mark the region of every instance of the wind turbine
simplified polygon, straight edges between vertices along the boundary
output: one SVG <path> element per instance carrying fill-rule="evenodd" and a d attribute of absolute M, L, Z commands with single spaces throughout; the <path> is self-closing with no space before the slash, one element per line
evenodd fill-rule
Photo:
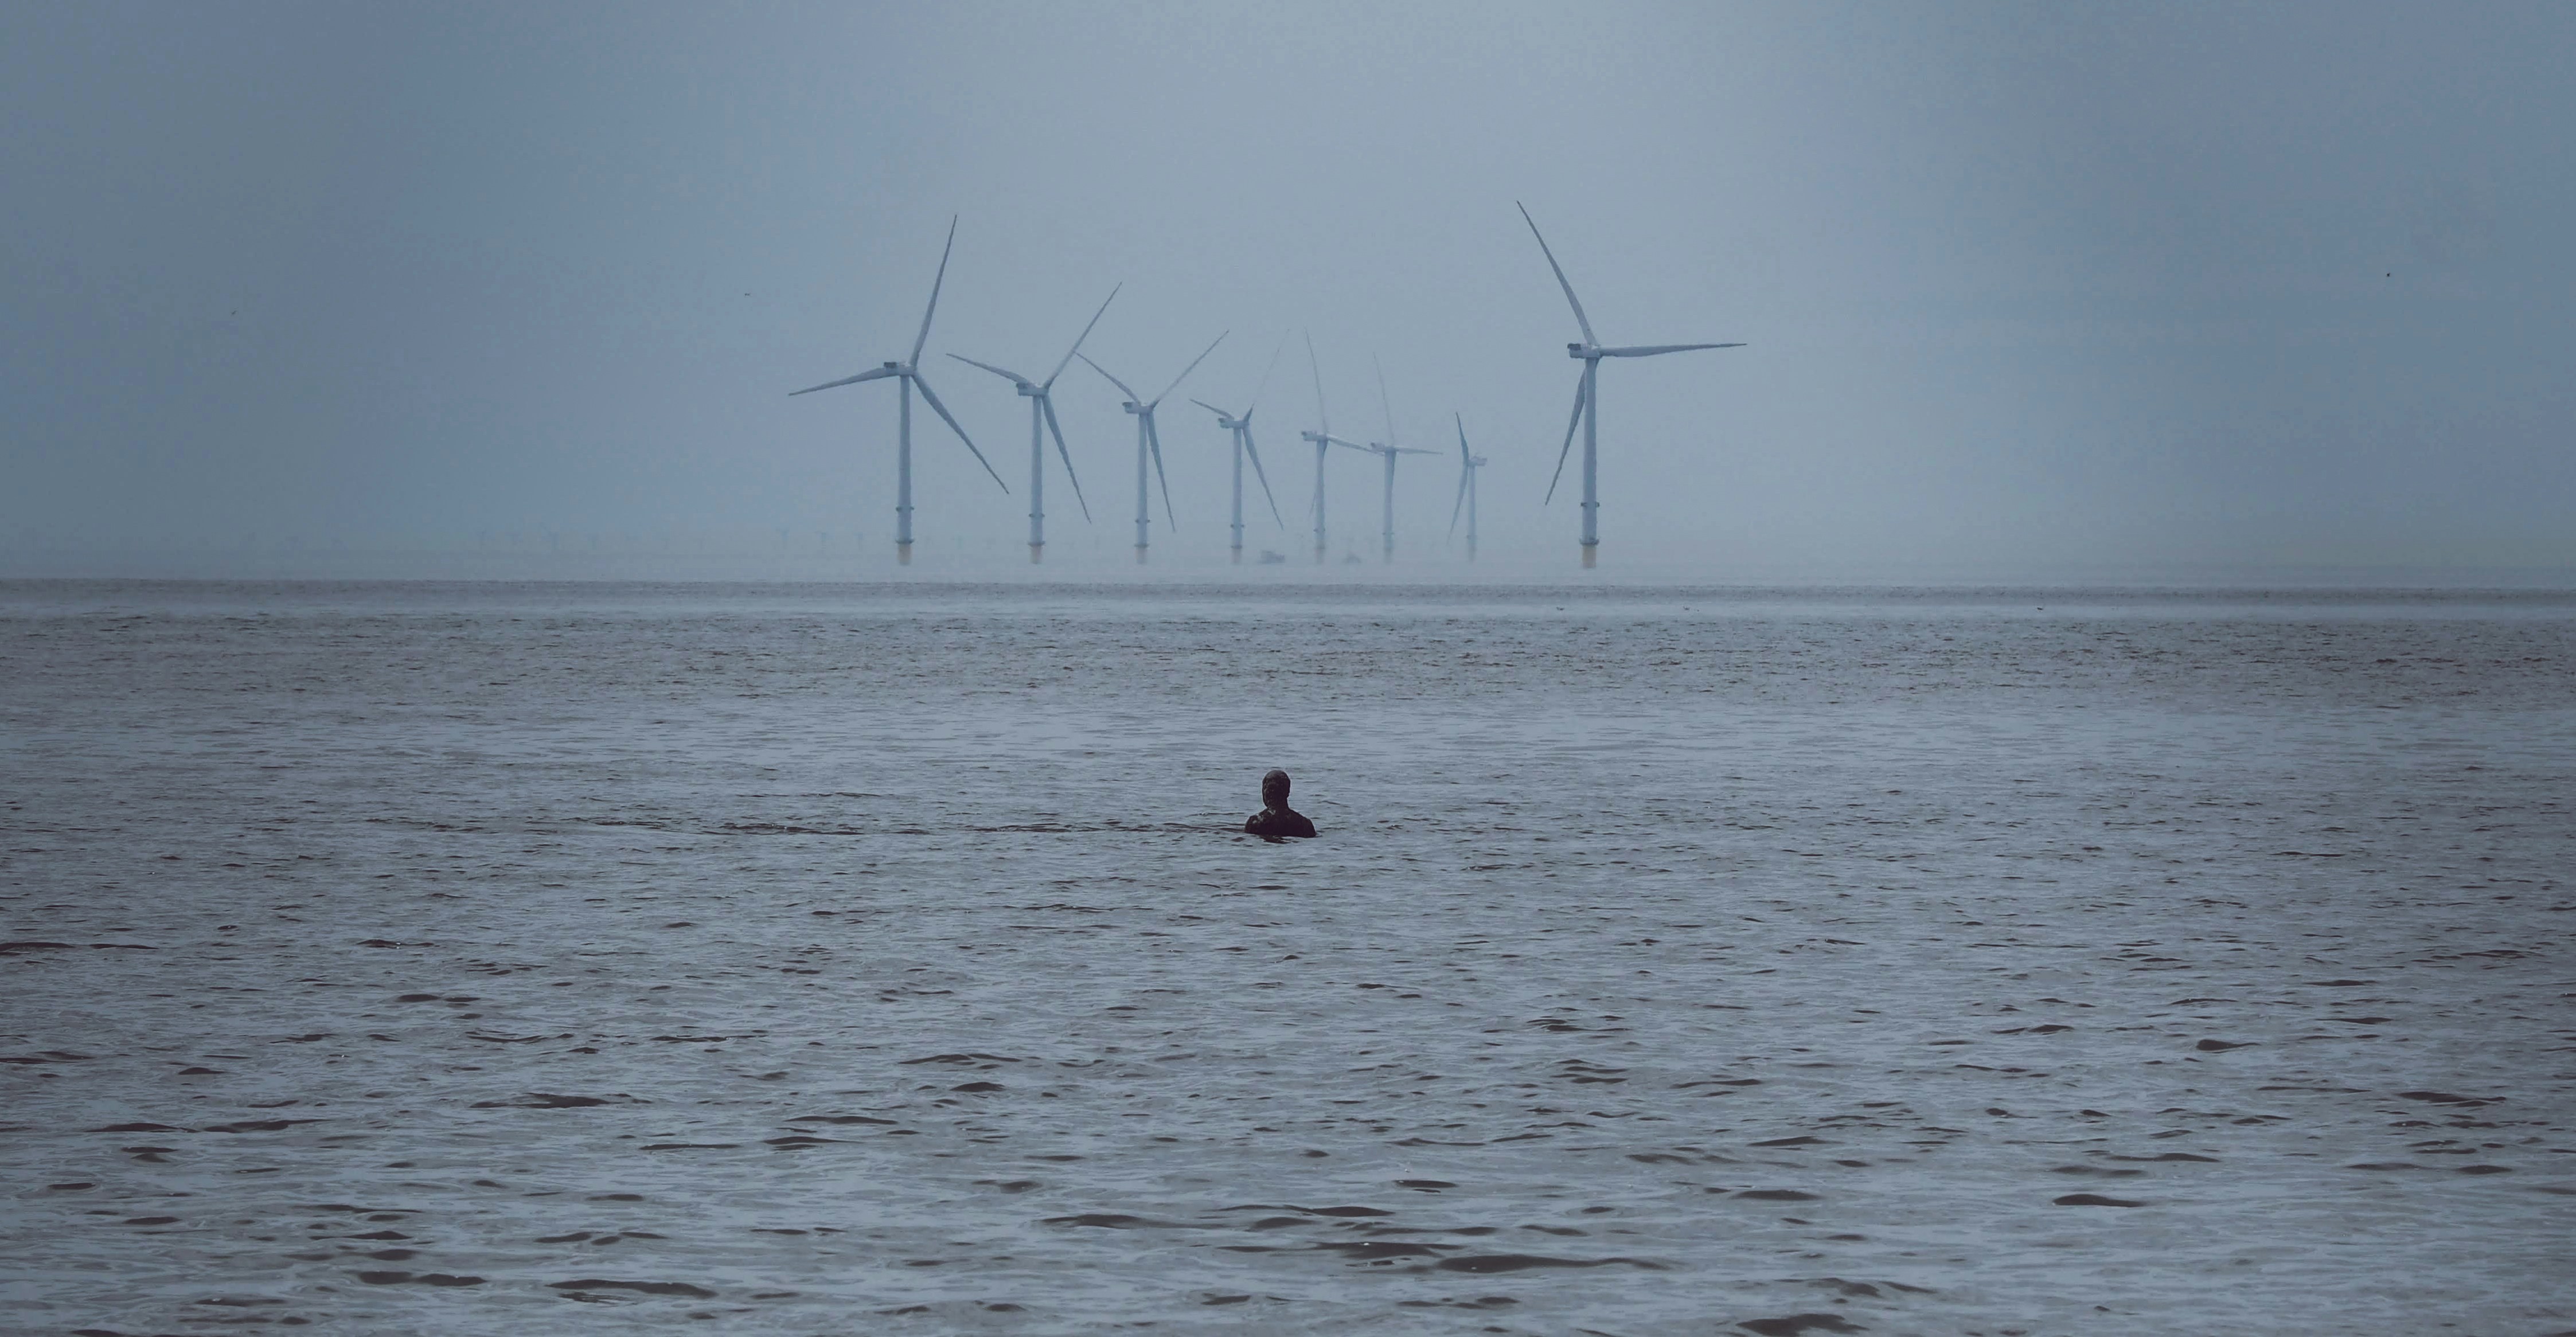
<path fill-rule="evenodd" d="M 1164 391 L 1149 401 L 1144 401 L 1130 388 L 1085 355 L 1076 354 L 1128 396 L 1122 407 L 1138 420 L 1136 555 L 1139 565 L 1147 559 L 1149 527 L 1149 494 L 1147 486 L 1147 464 L 1150 456 L 1154 478 L 1161 486 L 1166 506 L 1167 522 L 1176 525 L 1169 498 L 1167 480 L 1164 476 L 1154 415 L 1159 405 L 1227 335 L 1222 332 Z"/>
<path fill-rule="evenodd" d="M 917 362 L 927 339 L 956 230 L 956 218 L 952 216 L 952 226 L 916 342 L 907 360 L 884 362 L 879 368 L 791 393 L 790 397 L 845 385 L 886 378 L 899 378 L 902 382 L 898 461 L 897 552 L 899 564 L 910 565 L 912 543 L 911 460 L 910 440 L 911 394 L 915 387 L 1007 493 L 1007 486 L 917 371 Z"/>
<path fill-rule="evenodd" d="M 1597 369 L 1603 357 L 1645 357 L 1677 352 L 1746 346 L 1741 343 L 1723 343 L 1606 347 L 1599 344 L 1570 285 L 1525 208 L 1517 203 L 1567 298 L 1584 336 L 1582 342 L 1567 344 L 1568 356 L 1584 363 L 1577 395 L 1560 459 L 1547 496 L 1550 500 L 1571 446 L 1576 425 L 1582 426 L 1584 436 L 1582 521 L 1581 530 L 1582 565 L 1586 568 L 1594 567 L 1597 547 Z"/>
<path fill-rule="evenodd" d="M 1327 554 L 1325 460 L 1331 446 L 1337 444 L 1349 448 L 1363 450 L 1368 448 L 1330 434 L 1319 369 L 1310 334 L 1306 338 L 1318 401 L 1319 430 L 1302 432 L 1300 437 L 1316 447 L 1316 481 L 1312 507 L 1316 560 L 1319 565 L 1325 563 Z"/>
<path fill-rule="evenodd" d="M 1242 476 L 1245 457 L 1249 455 L 1261 487 L 1277 522 L 1284 531 L 1284 520 L 1280 516 L 1253 443 L 1251 432 L 1252 415 L 1280 350 L 1275 348 L 1274 355 L 1257 385 L 1252 401 L 1240 415 L 1231 414 L 1204 400 L 1191 400 L 1216 415 L 1218 426 L 1231 432 L 1232 448 L 1231 556 L 1233 564 L 1241 565 L 1243 550 L 1243 501 Z"/>
<path fill-rule="evenodd" d="M 1462 464 L 1457 500 L 1453 505 L 1453 516 L 1450 532 L 1454 536 L 1462 508 L 1467 521 L 1467 560 L 1474 561 L 1477 545 L 1476 472 L 1488 463 L 1487 458 L 1470 453 L 1464 432 L 1462 416 L 1452 415 L 1456 418 Z"/>
<path fill-rule="evenodd" d="M 1382 405 L 1386 418 L 1388 440 L 1355 447 L 1380 456 L 1384 462 L 1383 523 L 1383 562 L 1391 564 L 1394 550 L 1394 511 L 1393 504 L 1395 469 L 1398 457 L 1403 454 L 1434 454 L 1439 452 L 1421 448 L 1407 448 L 1394 444 L 1394 426 L 1382 369 L 1380 365 L 1376 371 L 1380 382 Z"/>
<path fill-rule="evenodd" d="M 1119 290 L 1117 286 L 1044 383 L 1036 383 L 1000 367 L 951 353 L 950 357 L 1013 381 L 1018 394 L 1031 401 L 1031 472 L 1032 502 L 1029 545 L 1032 565 L 1041 562 L 1044 543 L 1043 483 L 1043 430 L 1052 431 L 1063 463 L 1087 522 L 1091 519 L 1051 404 L 1051 389 Z"/>

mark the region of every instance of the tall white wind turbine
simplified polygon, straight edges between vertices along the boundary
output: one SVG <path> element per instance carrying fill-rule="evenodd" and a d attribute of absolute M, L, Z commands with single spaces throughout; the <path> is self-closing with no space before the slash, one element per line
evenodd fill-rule
<path fill-rule="evenodd" d="M 1007 486 L 918 372 L 917 363 L 927 339 L 954 238 L 957 221 L 954 217 L 923 321 L 909 357 L 903 361 L 887 361 L 878 368 L 794 392 L 789 397 L 877 379 L 900 378 L 902 384 L 898 460 L 897 553 L 899 564 L 909 565 L 912 547 L 911 454 L 910 448 L 911 394 L 916 387 L 935 412 L 947 423 L 1007 494 Z"/>
<path fill-rule="evenodd" d="M 1154 480 L 1160 484 L 1166 507 L 1167 522 L 1176 526 L 1162 464 L 1154 414 L 1159 405 L 1227 335 L 1223 332 L 1160 394 L 1146 401 L 1087 356 L 1076 354 L 1128 396 L 1122 408 L 1138 420 L 1136 559 L 1140 565 L 1147 561 L 1150 517 L 1147 465 L 1150 458 Z"/>
<path fill-rule="evenodd" d="M 1470 563 L 1475 559 L 1477 544 L 1476 473 L 1489 462 L 1486 458 L 1471 453 L 1463 429 L 1463 415 L 1452 415 L 1456 418 L 1461 460 L 1461 472 L 1457 500 L 1453 504 L 1453 515 L 1450 532 L 1454 536 L 1462 508 L 1467 522 L 1467 559 Z"/>
<path fill-rule="evenodd" d="M 1034 382 L 1000 367 L 951 353 L 952 358 L 1011 380 L 1018 394 L 1031 400 L 1031 499 L 1029 547 L 1032 565 L 1041 563 L 1044 544 L 1043 478 L 1043 451 L 1044 431 L 1052 431 L 1065 470 L 1087 522 L 1091 520 L 1051 402 L 1051 387 L 1069 365 L 1119 290 L 1117 286 L 1043 384 Z"/>
<path fill-rule="evenodd" d="M 1582 426 L 1584 440 L 1581 545 L 1583 567 L 1594 567 L 1597 547 L 1597 369 L 1603 357 L 1645 357 L 1677 352 L 1746 346 L 1741 343 L 1723 343 L 1606 347 L 1599 344 L 1570 285 L 1525 207 L 1516 204 L 1540 245 L 1582 329 L 1583 341 L 1566 345 L 1570 357 L 1585 363 L 1560 459 L 1548 493 L 1550 500 L 1571 446 L 1576 425 Z"/>
<path fill-rule="evenodd" d="M 1318 404 L 1318 430 L 1301 432 L 1301 438 L 1314 445 L 1316 452 L 1315 488 L 1311 508 L 1314 524 L 1315 560 L 1320 565 L 1327 560 L 1325 461 L 1331 446 L 1336 445 L 1366 451 L 1366 446 L 1331 435 L 1315 351 L 1309 334 L 1306 338 Z"/>
<path fill-rule="evenodd" d="M 1381 365 L 1377 370 L 1387 429 L 1387 440 L 1354 447 L 1381 456 L 1384 466 L 1382 561 L 1391 565 L 1394 549 L 1394 514 L 1393 501 L 1396 464 L 1399 456 L 1405 454 L 1435 454 L 1439 452 L 1426 449 L 1401 447 L 1395 443 L 1394 426 Z"/>
<path fill-rule="evenodd" d="M 1233 564 L 1240 565 L 1243 559 L 1243 467 L 1246 456 L 1250 457 L 1265 498 L 1274 514 L 1274 520 L 1284 531 L 1284 519 L 1280 516 L 1253 443 L 1250 422 L 1268 377 L 1284 344 L 1284 337 L 1280 349 L 1276 349 L 1246 409 L 1241 414 L 1232 414 L 1204 400 L 1191 400 L 1215 414 L 1218 426 L 1230 432 L 1232 444 L 1231 556 Z"/>

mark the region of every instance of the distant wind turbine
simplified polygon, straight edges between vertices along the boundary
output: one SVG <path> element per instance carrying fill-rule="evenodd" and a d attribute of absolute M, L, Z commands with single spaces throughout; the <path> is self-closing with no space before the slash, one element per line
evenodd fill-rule
<path fill-rule="evenodd" d="M 1557 469 L 1547 494 L 1550 501 L 1578 425 L 1582 426 L 1584 439 L 1581 545 L 1583 567 L 1594 567 L 1597 547 L 1597 369 L 1603 357 L 1645 357 L 1677 352 L 1746 346 L 1741 343 L 1719 343 L 1610 347 L 1600 345 L 1571 286 L 1524 206 L 1517 206 L 1541 246 L 1583 332 L 1583 341 L 1566 345 L 1570 357 L 1584 362 L 1577 395 Z"/>
<path fill-rule="evenodd" d="M 1316 447 L 1316 481 L 1311 510 L 1314 520 L 1315 557 L 1319 566 L 1327 560 L 1325 462 L 1330 447 L 1337 444 L 1348 448 L 1366 450 L 1365 446 L 1331 435 L 1320 378 L 1320 370 L 1309 333 L 1306 338 L 1317 397 L 1319 430 L 1302 432 L 1300 437 Z"/>
<path fill-rule="evenodd" d="M 1043 384 L 1034 382 L 1000 367 L 951 353 L 952 358 L 1011 380 L 1018 394 L 1031 400 L 1031 499 L 1029 548 L 1031 564 L 1041 563 L 1044 544 L 1043 455 L 1044 431 L 1052 431 L 1061 459 L 1087 523 L 1090 517 L 1051 402 L 1051 388 L 1072 360 L 1119 290 L 1117 286 Z"/>
<path fill-rule="evenodd" d="M 1488 463 L 1487 458 L 1471 454 L 1464 432 L 1462 415 L 1453 415 L 1456 419 L 1462 465 L 1457 499 L 1453 506 L 1453 515 L 1450 533 L 1455 534 L 1460 513 L 1463 508 L 1467 523 L 1467 561 L 1475 560 L 1477 545 L 1476 473 Z"/>
<path fill-rule="evenodd" d="M 1380 456 L 1384 463 L 1383 520 L 1383 562 L 1391 564 L 1394 550 L 1394 510 L 1393 505 L 1395 470 L 1398 457 L 1403 454 L 1435 454 L 1439 452 L 1426 449 L 1402 447 L 1394 443 L 1395 431 L 1381 365 L 1377 370 L 1386 422 L 1388 439 L 1384 442 L 1372 442 L 1358 448 Z"/>
<path fill-rule="evenodd" d="M 902 381 L 898 461 L 897 552 L 899 564 L 909 565 L 912 547 L 911 454 L 910 448 L 911 394 L 915 387 L 1007 493 L 1007 486 L 918 372 L 917 363 L 927 339 L 956 230 L 954 217 L 921 327 L 909 357 L 901 362 L 887 361 L 878 368 L 791 393 L 791 397 L 840 386 L 893 377 Z"/>
<path fill-rule="evenodd" d="M 1230 432 L 1232 443 L 1231 555 L 1233 564 L 1240 565 L 1243 559 L 1243 464 L 1248 454 L 1262 490 L 1277 523 L 1284 531 L 1284 519 L 1280 516 L 1253 443 L 1251 428 L 1252 416 L 1268 377 L 1284 344 L 1284 336 L 1280 349 L 1276 349 L 1257 386 L 1251 401 L 1240 415 L 1232 414 L 1202 399 L 1192 401 L 1216 415 L 1218 425 Z"/>
<path fill-rule="evenodd" d="M 1086 355 L 1076 354 L 1128 396 L 1122 407 L 1138 420 L 1136 555 L 1139 565 L 1147 560 L 1150 518 L 1147 467 L 1150 456 L 1154 480 L 1160 484 L 1166 506 L 1167 522 L 1176 526 L 1163 469 L 1154 415 L 1159 405 L 1227 335 L 1223 332 L 1161 393 L 1148 402 Z"/>

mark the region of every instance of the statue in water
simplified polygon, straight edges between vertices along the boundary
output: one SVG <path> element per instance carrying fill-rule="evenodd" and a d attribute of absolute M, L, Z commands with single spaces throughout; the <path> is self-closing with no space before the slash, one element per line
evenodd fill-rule
<path fill-rule="evenodd" d="M 1312 838 L 1318 833 L 1311 821 L 1288 806 L 1291 779 L 1284 770 L 1275 768 L 1265 774 L 1260 784 L 1265 808 L 1245 822 L 1244 831 L 1279 844 L 1286 837 Z"/>

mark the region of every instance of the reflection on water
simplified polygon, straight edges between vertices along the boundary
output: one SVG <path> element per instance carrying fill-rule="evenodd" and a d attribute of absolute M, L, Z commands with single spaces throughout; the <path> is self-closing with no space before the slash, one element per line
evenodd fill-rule
<path fill-rule="evenodd" d="M 2576 1069 L 2567 1061 L 2576 605 L 2557 600 L 1514 593 L 87 586 L 0 590 L 0 1170 L 0 1296 L 29 1328 L 132 1333 L 305 1323 L 337 1330 L 517 1332 L 586 1304 L 755 1332 L 1178 1329 L 1670 1332 L 2420 1330 L 2429 1314 L 2479 1333 L 2576 1328 Z M 1275 847 L 1235 832 L 1275 763 L 1324 837 Z"/>

